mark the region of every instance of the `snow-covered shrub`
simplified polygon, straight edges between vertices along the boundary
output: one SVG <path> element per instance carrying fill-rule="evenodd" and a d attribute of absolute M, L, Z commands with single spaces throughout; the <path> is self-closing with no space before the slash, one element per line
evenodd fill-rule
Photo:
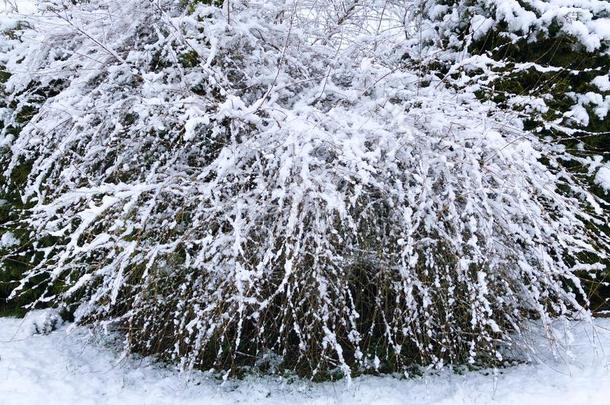
<path fill-rule="evenodd" d="M 424 36 L 433 51 L 441 43 L 455 51 L 454 55 L 440 63 L 442 75 L 452 76 L 454 85 L 468 86 L 469 91 L 476 91 L 482 97 L 493 100 L 500 105 L 521 112 L 528 120 L 526 127 L 542 136 L 553 136 L 571 148 L 578 145 L 580 150 L 599 155 L 608 154 L 608 113 L 610 104 L 610 2 L 594 0 L 584 2 L 559 0 L 541 1 L 454 0 L 448 1 L 430 0 L 425 2 Z"/>
<path fill-rule="evenodd" d="M 607 255 L 610 240 L 604 235 L 595 235 L 587 223 L 602 223 L 602 203 L 558 164 L 565 151 L 523 129 L 518 115 L 477 99 L 473 93 L 457 91 L 431 74 L 413 69 L 404 56 L 418 54 L 413 25 L 399 2 L 305 2 L 270 4 L 266 1 L 232 2 L 224 8 L 193 3 L 185 10 L 168 1 L 93 0 L 79 4 L 50 2 L 23 44 L 8 53 L 6 65 L 12 75 L 5 84 L 8 99 L 21 104 L 31 88 L 44 88 L 45 99 L 17 135 L 2 131 L 4 179 L 26 164 L 30 169 L 17 191 L 23 203 L 18 223 L 29 232 L 35 258 L 12 297 L 38 292 L 31 306 L 47 303 L 68 308 L 78 321 L 124 332 L 129 349 L 177 361 L 184 368 L 196 367 L 237 372 L 249 367 L 318 376 L 369 371 L 404 371 L 415 365 L 498 364 L 516 334 L 526 334 L 524 320 L 587 315 L 587 299 L 574 270 L 598 271 L 602 264 L 584 265 L 578 255 Z M 9 109 L 5 114 L 12 123 L 18 112 Z"/>
<path fill-rule="evenodd" d="M 563 145 L 569 152 L 560 159 L 562 166 L 600 197 L 605 210 L 610 209 L 610 198 L 595 180 L 596 174 L 610 158 L 610 81 L 610 3 L 606 1 L 534 1 L 458 0 L 444 1 L 430 0 L 422 3 L 422 45 L 424 49 L 422 61 L 436 71 L 438 76 L 462 91 L 475 92 L 479 98 L 493 101 L 497 106 L 518 112 L 523 118 L 525 129 Z M 610 261 L 605 261 L 607 273 L 603 280 L 598 277 L 588 280 L 598 294 L 593 299 L 595 308 L 610 307 L 602 303 L 610 298 L 607 286 L 602 285 L 610 279 Z M 610 235 L 607 222 L 589 224 L 596 232 Z M 455 52 L 437 53 L 438 44 Z M 601 258 L 579 258 L 593 263 Z"/>
<path fill-rule="evenodd" d="M 64 321 L 58 311 L 51 309 L 46 309 L 39 311 L 34 311 L 29 313 L 26 320 L 27 321 L 26 328 L 31 335 L 47 335 L 56 330 L 62 325 Z"/>

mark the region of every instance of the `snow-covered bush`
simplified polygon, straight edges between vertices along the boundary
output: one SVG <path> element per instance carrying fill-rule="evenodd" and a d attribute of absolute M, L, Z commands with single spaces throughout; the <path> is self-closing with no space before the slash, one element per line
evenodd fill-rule
<path fill-rule="evenodd" d="M 421 54 L 419 3 L 385 2 L 226 2 L 224 9 L 195 2 L 187 6 L 165 1 L 93 0 L 76 5 L 57 1 L 45 3 L 45 17 L 38 17 L 2 61 L 11 75 L 4 85 L 8 108 L 3 109 L 3 193 L 13 185 L 21 200 L 14 223 L 29 231 L 28 268 L 11 298 L 36 293 L 30 307 L 48 303 L 68 309 L 77 321 L 123 332 L 128 348 L 179 362 L 183 366 L 238 372 L 249 367 L 318 376 L 374 371 L 405 371 L 414 365 L 499 364 L 516 335 L 526 334 L 524 320 L 587 315 L 587 297 L 574 270 L 600 271 L 602 264 L 583 264 L 580 255 L 607 256 L 610 240 L 595 233 L 587 224 L 603 222 L 603 204 L 558 164 L 567 152 L 523 129 L 521 118 L 412 66 L 407 55 Z M 33 92 L 40 97 L 24 125 L 10 133 Z M 7 181 L 23 166 L 29 169 L 20 184 Z"/>
<path fill-rule="evenodd" d="M 536 1 L 457 0 L 449 1 L 430 0 L 422 3 L 422 63 L 428 66 L 447 83 L 468 92 L 475 92 L 480 99 L 493 101 L 497 106 L 519 113 L 523 118 L 525 129 L 563 145 L 569 153 L 560 159 L 562 166 L 604 201 L 604 209 L 610 209 L 610 198 L 596 180 L 597 174 L 610 159 L 610 85 L 610 4 L 606 1 L 566 1 L 562 0 Z M 593 304 L 597 309 L 610 309 L 610 291 L 595 278 L 588 281 L 594 291 Z M 610 228 L 604 224 L 589 224 L 599 233 L 610 234 Z M 610 279 L 610 261 L 605 261 L 607 270 L 603 283 Z M 439 45 L 454 52 L 436 52 Z M 595 257 L 587 260 L 592 263 L 600 259 Z"/>
<path fill-rule="evenodd" d="M 543 134 L 582 135 L 583 131 L 570 130 L 575 127 L 586 130 L 585 134 L 607 133 L 610 129 L 605 123 L 610 105 L 610 89 L 607 85 L 610 72 L 610 2 L 595 0 L 587 1 L 553 0 L 547 1 L 505 0 L 452 0 L 446 1 L 430 0 L 425 3 L 425 41 L 432 44 L 440 42 L 456 52 L 450 63 L 445 64 L 445 73 L 449 75 L 462 75 L 461 84 L 471 84 L 471 89 L 480 92 L 513 109 L 519 109 L 527 113 L 536 113 L 537 125 L 531 128 Z"/>

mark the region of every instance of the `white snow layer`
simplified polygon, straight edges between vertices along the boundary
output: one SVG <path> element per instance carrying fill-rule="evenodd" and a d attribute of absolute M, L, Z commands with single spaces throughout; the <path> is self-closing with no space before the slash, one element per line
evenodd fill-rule
<path fill-rule="evenodd" d="M 595 182 L 605 190 L 605 191 L 610 192 L 610 163 L 601 167 L 597 173 L 595 178 Z"/>
<path fill-rule="evenodd" d="M 350 386 L 343 382 L 315 384 L 298 380 L 291 383 L 277 379 L 250 378 L 242 381 L 228 381 L 222 384 L 200 373 L 180 374 L 150 361 L 128 357 L 120 360 L 116 353 L 105 347 L 83 328 L 63 327 L 47 335 L 31 334 L 35 329 L 44 331 L 51 315 L 39 313 L 26 319 L 0 318 L 0 404 L 7 405 L 45 404 L 203 404 L 207 405 L 243 403 L 252 404 L 446 404 L 589 405 L 606 405 L 610 397 L 610 319 L 596 319 L 593 327 L 585 323 L 574 323 L 568 351 L 572 354 L 569 359 L 542 354 L 536 364 L 518 366 L 493 372 L 470 372 L 460 375 L 448 371 L 415 379 L 370 376 L 355 378 Z M 535 344 L 543 354 L 548 343 L 540 339 Z"/>
<path fill-rule="evenodd" d="M 12 232 L 4 232 L 0 238 L 0 249 L 14 246 L 20 243 L 19 242 L 19 241 Z"/>
<path fill-rule="evenodd" d="M 597 77 L 593 79 L 592 84 L 594 84 L 599 90 L 604 91 L 610 91 L 610 76 L 606 75 L 602 75 Z"/>

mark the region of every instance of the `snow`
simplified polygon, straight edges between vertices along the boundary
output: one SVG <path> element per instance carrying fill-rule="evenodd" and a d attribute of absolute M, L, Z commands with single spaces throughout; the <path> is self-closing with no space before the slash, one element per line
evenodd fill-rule
<path fill-rule="evenodd" d="M 151 360 L 120 356 L 103 345 L 99 339 L 85 328 L 64 325 L 49 334 L 32 334 L 33 330 L 46 331 L 53 314 L 37 312 L 25 319 L 0 318 L 0 401 L 8 405 L 47 404 L 200 404 L 213 405 L 246 403 L 251 404 L 419 404 L 444 404 L 597 405 L 607 404 L 610 396 L 610 353 L 603 349 L 610 347 L 610 319 L 596 319 L 593 327 L 585 323 L 573 323 L 571 343 L 567 348 L 573 354 L 568 358 L 555 357 L 549 353 L 541 355 L 536 364 L 525 364 L 493 372 L 467 372 L 460 375 L 448 371 L 411 379 L 371 376 L 354 378 L 350 386 L 344 381 L 316 384 L 300 380 L 290 382 L 278 379 L 250 377 L 244 380 L 220 382 L 200 372 L 180 374 Z M 545 351 L 546 342 L 534 338 L 534 343 Z"/>
<path fill-rule="evenodd" d="M 607 191 L 605 192 L 610 192 L 610 164 L 606 164 L 606 165 L 601 167 L 597 173 L 596 177 L 595 178 L 595 182 L 605 190 Z"/>
<path fill-rule="evenodd" d="M 610 77 L 607 75 L 603 75 L 597 77 L 593 79 L 592 84 L 593 84 L 601 91 L 610 91 Z"/>
<path fill-rule="evenodd" d="M 14 246 L 20 243 L 19 242 L 19 241 L 12 232 L 4 232 L 0 238 L 0 249 Z"/>

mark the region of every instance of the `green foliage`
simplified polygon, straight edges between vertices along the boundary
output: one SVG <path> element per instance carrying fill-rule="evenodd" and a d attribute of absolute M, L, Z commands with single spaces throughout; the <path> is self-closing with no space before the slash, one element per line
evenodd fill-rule
<path fill-rule="evenodd" d="M 181 65 L 185 68 L 192 68 L 198 65 L 199 63 L 199 56 L 197 52 L 193 50 L 180 54 L 179 59 Z"/>

